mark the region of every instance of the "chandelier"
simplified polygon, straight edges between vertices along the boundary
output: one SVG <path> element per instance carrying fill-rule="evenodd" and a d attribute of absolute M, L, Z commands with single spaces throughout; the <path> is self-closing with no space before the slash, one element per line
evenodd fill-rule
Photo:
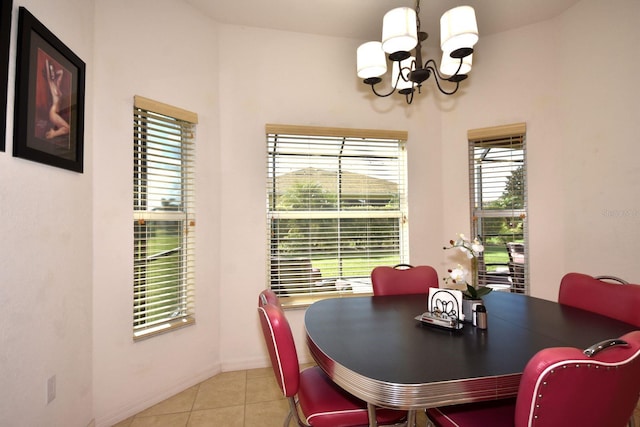
<path fill-rule="evenodd" d="M 439 69 L 434 59 L 428 59 L 423 65 L 422 60 L 421 45 L 428 37 L 427 33 L 421 31 L 419 15 L 420 9 L 420 0 L 417 0 L 415 9 L 403 7 L 393 9 L 386 13 L 383 19 L 382 42 L 372 41 L 360 45 L 357 50 L 357 74 L 365 84 L 370 85 L 374 94 L 380 97 L 386 97 L 396 92 L 405 95 L 406 103 L 411 104 L 416 90 L 421 93 L 422 83 L 432 75 L 439 90 L 446 95 L 452 95 L 457 92 L 460 82 L 466 79 L 472 65 L 473 47 L 478 41 L 478 32 L 474 9 L 469 6 L 460 6 L 449 10 L 443 14 L 440 20 L 442 58 Z M 387 94 L 376 91 L 376 85 L 382 81 L 381 76 L 387 72 L 387 64 L 385 52 L 392 63 L 391 83 L 392 89 Z"/>

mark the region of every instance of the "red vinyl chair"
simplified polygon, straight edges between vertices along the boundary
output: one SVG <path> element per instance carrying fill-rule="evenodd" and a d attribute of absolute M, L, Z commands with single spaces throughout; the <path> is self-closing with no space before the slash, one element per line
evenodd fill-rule
<path fill-rule="evenodd" d="M 339 387 L 317 365 L 300 372 L 295 344 L 289 324 L 281 307 L 271 303 L 266 299 L 260 298 L 258 309 L 263 333 L 268 349 L 275 376 L 279 386 L 289 403 L 290 411 L 284 422 L 285 427 L 289 426 L 291 416 L 295 419 L 298 426 L 333 427 L 367 426 L 369 422 L 368 417 L 367 404 Z M 389 425 L 403 422 L 407 412 L 388 409 L 377 409 L 376 413 L 378 425 Z M 302 422 L 295 397 L 298 397 L 299 408 L 306 422 Z"/>
<path fill-rule="evenodd" d="M 584 351 L 575 348 L 565 347 L 548 348 L 540 351 L 526 365 L 519 387 L 517 398 L 484 403 L 476 403 L 428 409 L 427 414 L 432 424 L 437 427 L 562 427 L 569 426 L 592 427 L 622 427 L 629 423 L 640 394 L 640 331 L 633 331 L 615 340 L 603 341 Z"/>
<path fill-rule="evenodd" d="M 428 294 L 430 287 L 439 288 L 438 276 L 436 270 L 430 266 L 418 266 L 414 267 L 406 264 L 401 264 L 394 267 L 384 266 L 374 267 L 371 276 L 374 296 L 409 294 Z"/>
<path fill-rule="evenodd" d="M 593 312 L 628 323 L 640 328 L 640 285 L 611 283 L 604 280 L 607 279 L 622 280 L 609 276 L 602 276 L 602 279 L 579 273 L 568 273 L 561 280 L 558 299 L 559 303 Z"/>
<path fill-rule="evenodd" d="M 275 305 L 279 307 L 281 306 L 280 302 L 277 295 L 276 294 L 273 290 L 269 289 L 265 289 L 259 294 L 258 305 L 259 306 L 263 306 L 269 304 Z"/>

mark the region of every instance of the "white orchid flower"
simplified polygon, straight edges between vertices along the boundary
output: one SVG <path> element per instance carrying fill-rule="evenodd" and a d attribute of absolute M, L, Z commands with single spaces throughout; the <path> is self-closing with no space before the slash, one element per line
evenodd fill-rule
<path fill-rule="evenodd" d="M 452 269 L 449 274 L 452 280 L 456 282 L 460 282 L 464 281 L 466 276 L 466 272 L 461 265 L 458 264 L 456 268 Z"/>
<path fill-rule="evenodd" d="M 472 251 L 476 254 L 476 256 L 481 253 L 484 252 L 484 247 L 482 244 L 481 245 L 477 239 L 475 239 L 471 246 Z"/>

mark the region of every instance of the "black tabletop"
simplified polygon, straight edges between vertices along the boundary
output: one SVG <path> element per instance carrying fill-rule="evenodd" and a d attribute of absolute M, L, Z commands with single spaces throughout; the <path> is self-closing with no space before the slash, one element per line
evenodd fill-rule
<path fill-rule="evenodd" d="M 618 337 L 634 329 L 634 326 L 552 302 L 519 294 L 493 292 L 483 298 L 488 314 L 488 330 L 480 330 L 467 322 L 461 331 L 446 330 L 422 324 L 413 318 L 427 310 L 427 295 L 343 298 L 323 300 L 315 303 L 306 310 L 305 323 L 309 347 L 318 364 L 341 386 L 367 401 L 384 406 L 411 408 L 503 397 L 515 394 L 521 373 L 529 359 L 538 351 L 546 347 L 568 346 L 584 348 L 605 339 Z M 436 392 L 443 396 L 439 401 L 430 396 Z"/>

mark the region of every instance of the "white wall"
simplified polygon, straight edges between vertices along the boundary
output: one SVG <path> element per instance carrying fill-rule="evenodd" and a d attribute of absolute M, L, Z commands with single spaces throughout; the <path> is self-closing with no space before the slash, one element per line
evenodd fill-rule
<path fill-rule="evenodd" d="M 220 159 L 218 127 L 218 43 L 217 26 L 180 2 L 172 0 L 97 0 L 95 17 L 95 72 L 94 185 L 94 268 L 93 272 L 94 296 L 93 305 L 94 327 L 94 413 L 98 427 L 110 425 L 219 372 L 220 368 L 219 323 L 220 308 L 219 261 L 219 205 Z M 196 283 L 196 325 L 137 343 L 132 341 L 132 279 L 133 275 L 132 244 L 132 102 L 137 94 L 198 113 L 196 153 L 196 238 L 197 254 Z"/>
<path fill-rule="evenodd" d="M 370 89 L 356 78 L 354 58 L 358 41 L 233 26 L 221 26 L 221 72 L 220 76 L 221 116 L 222 197 L 220 203 L 222 209 L 221 300 L 230 302 L 223 305 L 221 313 L 221 359 L 225 370 L 252 367 L 266 362 L 256 311 L 257 295 L 266 285 L 266 231 L 265 208 L 266 162 L 265 123 L 272 123 L 408 130 L 409 184 L 412 198 L 410 206 L 410 225 L 413 238 L 411 262 L 426 262 L 440 256 L 438 226 L 441 208 L 433 201 L 440 197 L 440 176 L 437 118 L 433 126 L 425 118 L 438 116 L 426 93 L 421 101 L 409 108 L 403 107 L 403 98 L 377 99 L 369 95 Z M 303 352 L 306 347 L 301 339 L 303 311 L 292 311 L 289 315 L 298 336 L 299 351 Z"/>
<path fill-rule="evenodd" d="M 0 156 L 0 231 L 2 251 L 0 258 L 0 397 L 0 426 L 31 426 L 42 425 L 86 426 L 92 418 L 92 203 L 92 162 L 93 142 L 91 137 L 93 102 L 92 86 L 93 70 L 91 65 L 93 58 L 92 40 L 93 2 L 62 0 L 55 3 L 25 0 L 14 0 L 12 30 L 6 149 Z M 87 63 L 84 173 L 80 174 L 35 162 L 12 157 L 13 119 L 16 43 L 19 6 L 24 6 L 75 53 Z M 47 406 L 47 379 L 56 375 L 56 398 Z"/>
<path fill-rule="evenodd" d="M 640 36 L 633 19 L 640 16 L 640 4 L 634 0 L 584 0 L 555 20 L 480 39 L 471 77 L 458 96 L 447 98 L 435 94 L 432 81 L 410 108 L 397 98 L 376 99 L 355 75 L 355 48 L 362 41 L 215 24 L 181 2 L 173 0 L 31 0 L 22 2 L 88 63 L 85 174 L 77 174 L 11 157 L 10 137 L 6 153 L 0 153 L 0 232 L 5 250 L 0 258 L 0 368 L 4 384 L 0 396 L 0 425 L 48 425 L 85 426 L 94 416 L 98 427 L 110 425 L 219 371 L 268 365 L 255 312 L 257 294 L 265 285 L 265 123 L 277 123 L 408 130 L 411 262 L 434 264 L 442 276 L 449 262 L 441 248 L 455 233 L 469 231 L 466 131 L 473 128 L 525 121 L 528 129 L 532 294 L 555 300 L 559 278 L 568 270 L 616 274 L 640 283 L 635 258 L 640 208 L 636 190 L 640 174 L 637 164 L 638 92 L 631 73 L 640 65 L 632 54 Z M 131 338 L 131 176 L 132 98 L 135 93 L 198 112 L 197 326 L 134 344 Z M 288 312 L 303 359 L 308 358 L 303 338 L 303 309 Z M 46 407 L 46 379 L 56 373 L 59 397 Z M 14 94 L 10 85 L 10 118 Z"/>
<path fill-rule="evenodd" d="M 635 81 L 640 64 L 637 52 L 640 45 L 640 2 L 633 0 L 618 0 L 611 2 L 592 0 L 581 2 L 559 21 L 561 31 L 559 55 L 562 72 L 562 151 L 564 162 L 562 180 L 564 189 L 565 205 L 563 215 L 558 218 L 565 226 L 564 238 L 561 246 L 566 260 L 565 271 L 583 271 L 593 274 L 615 274 L 639 284 L 640 280 L 636 242 L 640 241 L 640 162 L 640 109 L 639 105 L 640 89 Z"/>

